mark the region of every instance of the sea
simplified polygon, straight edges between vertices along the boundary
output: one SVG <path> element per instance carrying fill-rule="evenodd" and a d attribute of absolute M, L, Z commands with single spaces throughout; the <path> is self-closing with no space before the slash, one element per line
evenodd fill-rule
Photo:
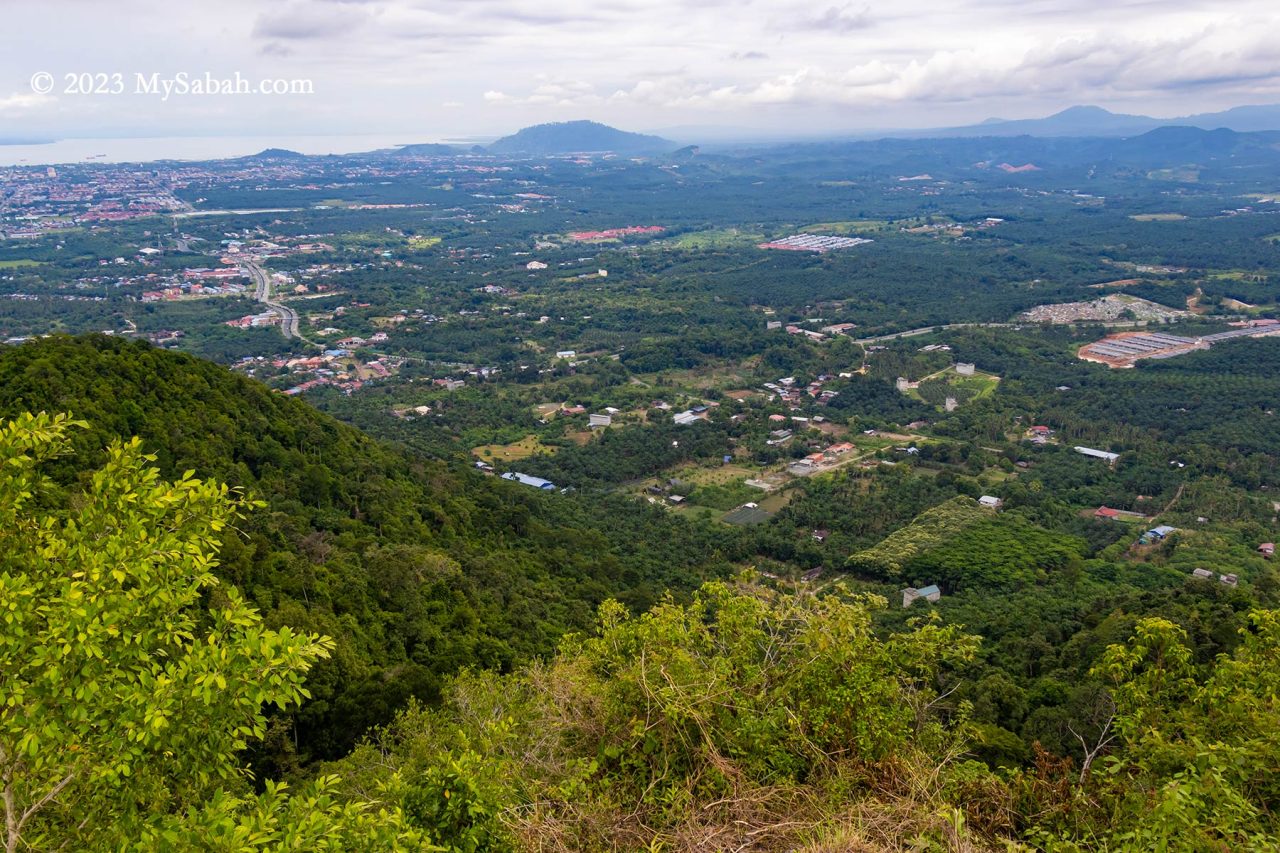
<path fill-rule="evenodd" d="M 267 148 L 280 148 L 311 155 L 348 154 L 429 142 L 449 142 L 455 144 L 467 144 L 477 141 L 472 139 L 440 140 L 400 135 L 272 136 L 97 138 L 71 138 L 42 143 L 0 144 L 0 166 L 28 166 L 85 163 L 141 163 L 165 160 L 198 161 L 232 158 L 255 154 Z"/>

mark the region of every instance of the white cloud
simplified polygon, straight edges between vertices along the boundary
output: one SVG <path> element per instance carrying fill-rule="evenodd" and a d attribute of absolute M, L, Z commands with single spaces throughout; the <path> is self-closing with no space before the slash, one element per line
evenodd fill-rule
<path fill-rule="evenodd" d="M 317 96 L 288 105 L 247 103 L 161 104 L 143 101 L 42 103 L 0 98 L 0 115 L 23 115 L 25 125 L 80 131 L 150 129 L 160 132 L 330 132 L 336 123 L 376 130 L 437 134 L 505 131 L 528 121 L 588 117 L 641 129 L 713 118 L 731 124 L 811 122 L 847 126 L 868 116 L 909 125 L 984 118 L 1039 114 L 1079 102 L 1166 116 L 1280 98 L 1280 9 L 1270 0 L 918 0 L 909 7 L 883 0 L 470 0 L 289 0 L 278 7 L 247 0 L 170 7 L 157 0 L 119 0 L 107 5 L 78 0 L 48 0 L 6 8 L 6 27 L 33 35 L 0 55 L 0 85 L 20 92 L 34 71 L 221 72 L 314 79 Z"/>
<path fill-rule="evenodd" d="M 20 117 L 25 114 L 32 112 L 45 105 L 52 103 L 54 99 L 48 95 L 39 94 L 33 93 L 14 93 L 7 97 L 0 97 L 0 116 L 13 117 Z"/>

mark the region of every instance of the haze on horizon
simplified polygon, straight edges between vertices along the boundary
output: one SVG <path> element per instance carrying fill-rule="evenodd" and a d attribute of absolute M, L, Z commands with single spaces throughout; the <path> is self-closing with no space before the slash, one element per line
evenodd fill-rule
<path fill-rule="evenodd" d="M 924 0 L 914 3 L 771 0 L 469 0 L 457 4 L 428 0 L 235 0 L 179 7 L 153 0 L 50 0 L 6 7 L 0 64 L 0 137 L 225 135 L 404 134 L 405 141 L 506 133 L 539 122 L 589 118 L 632 130 L 660 132 L 690 126 L 813 134 L 976 123 L 990 117 L 1038 117 L 1080 102 L 1163 117 L 1280 101 L 1280 7 L 1268 0 L 1105 0 Z M 258 96 L 68 95 L 60 92 L 65 73 L 122 73 L 130 89 L 136 73 L 170 76 L 179 73 L 312 80 L 314 95 Z M 58 87 L 48 96 L 32 93 L 31 75 L 39 70 L 52 74 Z"/>

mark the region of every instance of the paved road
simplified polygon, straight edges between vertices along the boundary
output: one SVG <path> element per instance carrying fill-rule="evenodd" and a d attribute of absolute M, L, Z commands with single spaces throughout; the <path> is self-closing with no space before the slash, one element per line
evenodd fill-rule
<path fill-rule="evenodd" d="M 957 323 L 928 326 L 901 332 L 859 339 L 855 339 L 855 343 L 866 345 L 897 339 L 912 337 L 938 331 L 969 328 L 1038 328 L 1043 324 L 1032 321 L 1024 321 L 1017 323 L 988 322 L 984 323 Z M 1154 323 L 1143 320 L 1091 321 L 1083 320 L 1073 323 L 1053 324 L 1061 326 L 1075 325 L 1088 327 L 1095 326 L 1110 329 L 1114 328 L 1139 330 L 1154 327 L 1161 327 L 1174 324 Z M 1224 314 L 1202 317 L 1201 319 L 1219 321 L 1240 319 L 1245 315 L 1231 315 Z"/>
<path fill-rule="evenodd" d="M 966 328 L 1010 328 L 1023 325 L 1034 325 L 1031 324 L 994 323 L 955 323 L 924 327 L 907 331 L 860 339 L 856 339 L 854 343 L 865 344 L 871 344 L 879 342 L 921 335 L 937 331 Z"/>
<path fill-rule="evenodd" d="M 299 331 L 299 316 L 297 311 L 288 306 L 273 300 L 269 275 L 258 263 L 244 258 L 241 262 L 241 267 L 255 283 L 255 299 L 265 305 L 269 310 L 281 317 L 281 331 L 288 338 L 296 338 L 303 339 Z"/>

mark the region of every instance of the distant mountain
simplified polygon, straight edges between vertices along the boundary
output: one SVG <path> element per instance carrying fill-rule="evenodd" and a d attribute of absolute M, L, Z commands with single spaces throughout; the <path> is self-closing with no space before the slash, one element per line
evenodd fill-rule
<path fill-rule="evenodd" d="M 512 135 L 498 139 L 487 147 L 490 152 L 500 154 L 523 154 L 542 155 L 584 152 L 612 152 L 622 154 L 643 154 L 668 152 L 678 147 L 675 143 L 657 136 L 627 132 L 592 121 L 573 121 L 558 123 L 548 123 L 525 128 Z"/>
<path fill-rule="evenodd" d="M 1116 113 L 1097 106 L 1074 106 L 1044 118 L 1016 120 L 989 119 L 979 124 L 960 127 L 935 129 L 902 135 L 936 137 L 1008 136 L 1026 135 L 1048 137 L 1123 137 L 1139 135 L 1160 127 L 1177 126 L 1211 130 L 1222 128 L 1242 132 L 1280 130 L 1280 104 L 1236 107 L 1225 111 L 1167 119 Z"/>
<path fill-rule="evenodd" d="M 392 150 L 392 156 L 446 156 L 458 154 L 464 151 L 463 147 L 440 143 L 420 143 L 403 145 Z"/>
<path fill-rule="evenodd" d="M 1137 136 L 1107 143 L 1112 160 L 1166 165 L 1184 163 L 1206 163 L 1220 158 L 1246 157 L 1252 160 L 1280 165 L 1280 154 L 1276 148 L 1280 132 L 1259 132 L 1241 133 L 1225 128 L 1209 130 L 1186 126 L 1163 126 Z"/>
<path fill-rule="evenodd" d="M 302 160 L 307 159 L 308 155 L 287 149 L 275 148 L 267 148 L 260 152 L 235 159 L 248 160 Z"/>

